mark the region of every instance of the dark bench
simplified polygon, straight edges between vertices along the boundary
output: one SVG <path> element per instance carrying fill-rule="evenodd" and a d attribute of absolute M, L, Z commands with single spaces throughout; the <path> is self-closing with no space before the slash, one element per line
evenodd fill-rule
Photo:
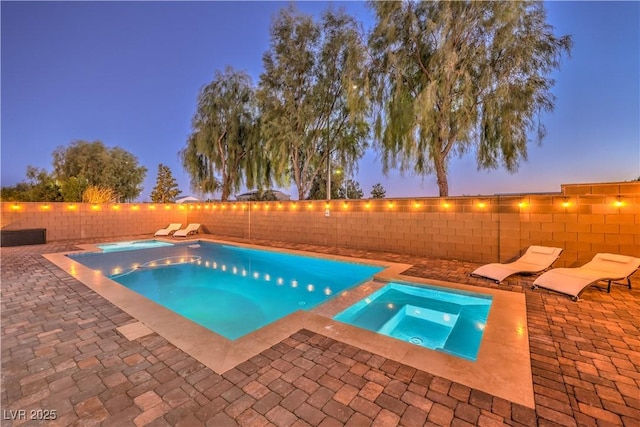
<path fill-rule="evenodd" d="M 42 228 L 35 228 L 33 229 L 0 230 L 0 247 L 18 246 L 27 245 L 46 244 L 46 229 Z"/>

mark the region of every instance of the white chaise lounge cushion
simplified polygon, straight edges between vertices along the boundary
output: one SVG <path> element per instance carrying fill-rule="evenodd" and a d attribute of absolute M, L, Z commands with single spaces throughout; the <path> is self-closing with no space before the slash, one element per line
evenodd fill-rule
<path fill-rule="evenodd" d="M 193 224 L 188 224 L 188 225 L 185 229 L 181 229 L 177 231 L 173 234 L 173 237 L 186 237 L 191 234 L 193 233 L 197 233 L 201 226 L 201 224 L 195 223 L 191 223 Z"/>
<path fill-rule="evenodd" d="M 472 275 L 482 276 L 501 282 L 510 275 L 521 273 L 536 273 L 544 270 L 548 268 L 555 262 L 562 252 L 562 248 L 531 245 L 522 257 L 515 261 L 510 263 L 493 263 L 482 266 L 472 272 Z"/>
<path fill-rule="evenodd" d="M 180 229 L 182 225 L 181 223 L 170 223 L 169 226 L 163 229 L 158 230 L 155 234 L 155 236 L 168 236 L 172 234 L 174 232 Z"/>
<path fill-rule="evenodd" d="M 579 294 L 589 286 L 600 281 L 607 281 L 620 280 L 630 277 L 640 266 L 640 258 L 608 253 L 597 253 L 591 261 L 580 267 L 572 268 L 561 268 L 553 269 L 541 275 L 534 281 L 533 286 L 552 290 L 578 298 Z"/>

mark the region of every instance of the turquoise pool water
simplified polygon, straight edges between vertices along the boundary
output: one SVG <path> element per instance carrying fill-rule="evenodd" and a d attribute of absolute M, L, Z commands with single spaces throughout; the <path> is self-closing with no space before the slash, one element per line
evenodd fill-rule
<path fill-rule="evenodd" d="M 482 338 L 493 297 L 488 295 L 466 292 L 433 286 L 422 286 L 390 283 L 367 298 L 360 301 L 334 317 L 337 320 L 421 346 L 475 361 Z"/>
<path fill-rule="evenodd" d="M 165 242 L 157 240 L 143 240 L 139 241 L 127 241 L 111 243 L 108 243 L 96 245 L 99 248 L 104 252 L 110 252 L 125 251 L 169 246 L 173 246 L 172 243 Z"/>
<path fill-rule="evenodd" d="M 236 246 L 201 242 L 189 242 L 168 247 L 158 247 L 136 251 L 74 254 L 69 256 L 75 260 L 179 314 L 231 340 L 236 339 L 298 310 L 309 310 L 342 292 L 368 280 L 385 267 L 288 254 L 280 252 L 250 249 Z"/>

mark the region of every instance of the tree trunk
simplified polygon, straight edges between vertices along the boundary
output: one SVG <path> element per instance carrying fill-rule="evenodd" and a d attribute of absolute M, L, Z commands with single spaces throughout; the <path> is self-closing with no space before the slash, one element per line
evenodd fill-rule
<path fill-rule="evenodd" d="M 438 188 L 439 186 L 439 193 L 440 197 L 448 197 L 448 181 L 446 172 L 444 164 L 444 159 L 440 158 L 435 158 L 434 161 L 436 173 Z"/>
<path fill-rule="evenodd" d="M 229 197 L 231 193 L 231 184 L 228 182 L 224 182 L 222 186 L 221 199 L 221 201 L 228 201 Z"/>

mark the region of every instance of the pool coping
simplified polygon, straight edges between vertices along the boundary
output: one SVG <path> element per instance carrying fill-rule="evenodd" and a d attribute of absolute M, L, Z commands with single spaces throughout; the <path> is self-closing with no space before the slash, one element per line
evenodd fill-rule
<path fill-rule="evenodd" d="M 385 266 L 384 270 L 375 275 L 373 279 L 340 294 L 310 311 L 297 311 L 237 340 L 231 341 L 187 319 L 92 270 L 65 255 L 99 251 L 96 245 L 76 245 L 83 250 L 46 254 L 42 255 L 64 271 L 217 373 L 223 373 L 278 343 L 301 329 L 307 329 L 395 361 L 534 409 L 533 388 L 527 326 L 525 294 L 415 277 L 401 274 L 412 265 L 406 264 L 270 247 L 205 238 L 186 241 L 191 245 L 199 241 L 343 261 Z M 476 293 L 492 295 L 493 301 L 476 362 L 418 346 L 331 319 L 334 315 L 381 288 L 389 282 L 395 282 L 441 286 Z M 178 243 L 169 238 L 167 242 Z"/>

